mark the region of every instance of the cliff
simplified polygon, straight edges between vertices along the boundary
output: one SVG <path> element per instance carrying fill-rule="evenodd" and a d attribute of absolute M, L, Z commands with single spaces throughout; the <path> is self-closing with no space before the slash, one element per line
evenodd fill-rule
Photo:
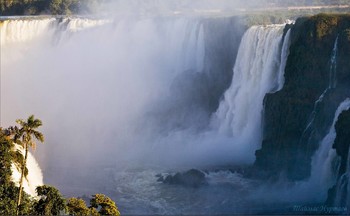
<path fill-rule="evenodd" d="M 348 171 L 348 163 L 350 140 L 350 130 L 349 132 L 350 124 L 350 110 L 342 112 L 339 116 L 337 122 L 335 126 L 336 132 L 337 135 L 332 148 L 336 149 L 337 155 L 340 156 L 340 162 L 339 169 L 337 173 L 337 182 L 328 192 L 328 197 L 326 203 L 329 205 L 346 206 L 347 199 L 348 195 L 347 196 L 348 191 L 346 186 L 342 188 L 342 185 L 347 185 L 349 178 L 345 175 Z"/>
<path fill-rule="evenodd" d="M 311 164 L 311 157 L 317 148 L 320 141 L 325 135 L 331 124 L 336 109 L 340 102 L 350 95 L 350 62 L 348 58 L 350 51 L 350 15 L 332 15 L 320 14 L 315 16 L 299 18 L 291 29 L 291 41 L 290 52 L 285 70 L 285 85 L 281 91 L 266 95 L 264 102 L 265 106 L 264 121 L 264 134 L 262 146 L 256 153 L 256 160 L 254 166 L 256 174 L 260 177 L 264 178 L 277 177 L 282 175 L 291 180 L 299 180 L 307 178 L 310 174 Z"/>

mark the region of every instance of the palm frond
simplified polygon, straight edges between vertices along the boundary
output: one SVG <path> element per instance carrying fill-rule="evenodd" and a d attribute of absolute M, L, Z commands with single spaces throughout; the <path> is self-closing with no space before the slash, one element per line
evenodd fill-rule
<path fill-rule="evenodd" d="M 26 125 L 25 124 L 24 120 L 20 119 L 17 119 L 16 122 L 17 123 L 22 126 Z"/>
<path fill-rule="evenodd" d="M 13 163 L 15 166 L 17 170 L 21 171 L 23 162 L 24 161 L 24 157 L 22 153 L 19 149 L 16 150 L 11 152 L 11 155 Z"/>
<path fill-rule="evenodd" d="M 36 148 L 36 143 L 32 141 L 30 141 L 29 143 L 28 141 L 28 146 L 30 146 L 34 151 Z"/>
<path fill-rule="evenodd" d="M 38 140 L 43 143 L 44 141 L 44 136 L 41 132 L 37 131 L 33 131 L 34 137 Z"/>

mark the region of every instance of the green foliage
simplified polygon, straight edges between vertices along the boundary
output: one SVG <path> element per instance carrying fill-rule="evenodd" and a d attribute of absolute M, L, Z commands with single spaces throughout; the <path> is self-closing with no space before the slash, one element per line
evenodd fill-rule
<path fill-rule="evenodd" d="M 16 150 L 15 143 L 22 145 L 26 148 L 36 146 L 32 139 L 34 138 L 42 142 L 44 141 L 44 135 L 35 130 L 43 124 L 39 119 L 35 119 L 34 116 L 30 116 L 26 121 L 22 120 L 17 120 L 17 123 L 21 126 L 20 128 L 16 126 L 5 129 L 0 128 L 0 215 L 60 215 L 69 213 L 71 215 L 90 215 L 94 216 L 103 215 L 120 215 L 120 214 L 114 202 L 108 197 L 102 194 L 97 194 L 92 197 L 90 201 L 91 207 L 87 207 L 84 200 L 76 198 L 69 198 L 67 205 L 65 199 L 56 188 L 46 185 L 40 186 L 36 188 L 37 195 L 40 197 L 38 201 L 24 192 L 21 196 L 19 196 L 21 190 L 15 184 L 12 179 L 12 173 L 11 168 L 13 163 L 20 170 L 26 158 L 23 154 Z M 17 197 L 22 197 L 20 204 L 17 209 L 18 202 Z M 24 174 L 28 174 L 28 169 L 25 167 Z"/>
<path fill-rule="evenodd" d="M 49 6 L 50 13 L 56 15 L 60 14 L 64 14 L 69 15 L 73 13 L 77 13 L 78 11 L 79 0 L 51 0 Z"/>
<path fill-rule="evenodd" d="M 0 128 L 0 215 L 13 215 L 16 213 L 17 199 L 19 191 L 19 188 L 15 186 L 15 182 L 12 182 L 12 177 L 11 164 L 13 163 L 19 165 L 23 159 L 23 155 L 16 151 L 13 143 L 10 136 L 13 132 L 14 128 L 10 127 L 10 128 L 4 130 Z M 30 197 L 24 192 L 23 197 L 24 202 L 20 206 L 19 210 L 19 214 L 23 215 L 27 215 L 32 213 L 32 201 Z"/>
<path fill-rule="evenodd" d="M 335 15 L 325 14 L 320 14 L 318 15 L 313 17 L 312 19 L 314 19 L 316 23 L 316 35 L 318 39 L 322 38 L 327 35 L 333 33 L 331 32 L 335 30 L 333 29 L 337 26 L 339 17 Z"/>
<path fill-rule="evenodd" d="M 43 142 L 44 142 L 44 137 L 42 133 L 38 131 L 34 130 L 42 126 L 42 123 L 40 119 L 35 119 L 34 115 L 32 115 L 26 120 L 28 121 L 25 121 L 21 119 L 16 120 L 16 121 L 21 127 L 15 135 L 14 137 L 14 141 L 19 144 L 24 145 L 22 144 L 27 144 L 31 147 L 35 148 L 35 144 L 32 140 L 32 137 L 35 137 L 38 141 Z"/>
<path fill-rule="evenodd" d="M 110 215 L 119 216 L 120 214 L 116 205 L 115 202 L 108 197 L 102 194 L 95 194 L 97 195 L 93 195 L 93 197 L 90 201 L 90 205 L 95 208 L 98 209 L 100 208 L 99 213 L 102 215 Z"/>
<path fill-rule="evenodd" d="M 16 120 L 16 122 L 22 127 L 20 128 L 14 127 L 12 132 L 13 136 L 13 142 L 14 142 L 22 146 L 25 151 L 24 154 L 24 158 L 21 163 L 21 172 L 19 190 L 17 205 L 18 209 L 20 205 L 22 197 L 22 191 L 23 179 L 28 173 L 28 171 L 26 167 L 27 163 L 27 161 L 28 151 L 29 147 L 35 148 L 36 145 L 32 138 L 34 138 L 33 137 L 41 142 L 45 141 L 44 140 L 44 137 L 42 133 L 36 130 L 34 130 L 41 126 L 42 126 L 42 124 L 41 120 L 37 119 L 35 119 L 34 115 L 32 115 L 26 120 L 28 121 L 25 121 L 21 119 Z"/>
<path fill-rule="evenodd" d="M 18 192 L 14 184 L 11 180 L 11 174 L 12 176 L 11 167 L 11 162 L 13 159 L 12 155 L 14 146 L 6 135 L 6 131 L 5 131 L 0 128 L 0 215 L 11 215 L 15 214 L 16 204 L 15 200 Z"/>
<path fill-rule="evenodd" d="M 38 186 L 36 189 L 37 195 L 41 198 L 36 202 L 34 203 L 34 207 L 36 214 L 43 215 L 59 215 L 66 210 L 66 202 L 64 198 L 57 189 L 51 186 L 45 185 L 41 186 Z"/>
<path fill-rule="evenodd" d="M 94 208 L 88 208 L 86 205 L 85 201 L 81 199 L 72 197 L 74 198 L 69 198 L 67 204 L 67 209 L 70 215 L 80 216 L 89 215 L 95 216 L 99 215 L 98 211 Z"/>
<path fill-rule="evenodd" d="M 91 12 L 92 6 L 97 4 L 98 0 L 24 0 L 20 1 L 16 0 L 0 0 L 0 9 L 1 15 L 35 15 L 44 14 L 61 15 L 65 15 L 76 14 L 80 12 L 83 13 L 87 13 Z"/>

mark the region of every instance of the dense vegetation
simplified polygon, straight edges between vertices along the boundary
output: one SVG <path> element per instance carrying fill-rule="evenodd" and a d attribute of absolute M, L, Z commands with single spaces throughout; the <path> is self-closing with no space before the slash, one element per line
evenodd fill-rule
<path fill-rule="evenodd" d="M 62 15 L 66 15 L 82 13 L 87 13 L 91 12 L 96 4 L 97 4 L 98 0 L 0 0 L 0 9 L 1 15 L 9 16 L 10 15 L 39 15 L 43 14 Z"/>
<path fill-rule="evenodd" d="M 349 4 L 349 1 L 347 0 L 295 0 L 291 1 L 281 0 L 269 0 L 266 2 L 270 2 L 273 3 L 277 5 L 284 6 L 298 6 L 303 5 L 307 6 L 318 5 L 326 5 L 333 4 L 331 5 L 342 4 Z"/>
<path fill-rule="evenodd" d="M 31 116 L 25 121 L 21 120 L 17 120 L 18 126 L 6 128 L 0 128 L 0 215 L 60 215 L 64 214 L 73 215 L 120 215 L 115 202 L 108 197 L 102 194 L 93 195 L 90 200 L 90 206 L 88 207 L 83 199 L 75 198 L 69 198 L 67 201 L 54 186 L 45 185 L 36 187 L 37 197 L 32 197 L 25 193 L 22 187 L 18 187 L 13 181 L 11 168 L 13 164 L 22 173 L 19 185 L 22 185 L 23 177 L 27 176 L 30 171 L 26 167 L 26 162 L 28 147 L 35 147 L 34 138 L 40 141 L 44 139 L 43 135 L 36 129 L 42 125 L 40 120 Z M 18 149 L 24 149 L 24 153 L 21 151 Z"/>
<path fill-rule="evenodd" d="M 234 10 L 237 6 L 241 7 L 264 8 L 285 7 L 302 6 L 308 6 L 343 5 L 349 5 L 349 0 L 293 0 L 295 1 L 277 0 L 247 1 L 246 4 L 242 4 L 243 1 L 219 0 L 221 1 L 211 0 L 204 0 L 196 1 L 192 0 L 172 1 L 158 1 L 136 0 L 58 0 L 0 0 L 0 11 L 2 16 L 21 15 L 39 15 L 43 14 L 58 15 L 84 14 L 94 12 L 100 5 L 108 7 L 105 3 L 110 3 L 118 5 L 123 9 L 126 3 L 136 11 L 142 8 L 151 11 L 157 11 L 157 7 L 164 9 L 166 8 L 174 10 L 181 10 L 211 8 L 219 8 L 225 11 L 230 10 Z"/>

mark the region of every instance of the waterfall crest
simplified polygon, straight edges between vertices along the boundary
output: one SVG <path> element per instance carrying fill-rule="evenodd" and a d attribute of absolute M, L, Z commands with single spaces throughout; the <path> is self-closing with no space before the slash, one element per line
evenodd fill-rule
<path fill-rule="evenodd" d="M 47 34 L 48 30 L 50 29 L 50 25 L 56 20 L 53 18 L 49 19 L 35 20 L 6 20 L 1 23 L 0 26 L 1 37 L 0 38 L 1 42 L 1 46 L 8 44 L 14 43 L 25 42 L 41 36 Z"/>
<path fill-rule="evenodd" d="M 289 53 L 289 48 L 291 43 L 290 39 L 291 33 L 291 29 L 289 29 L 286 34 L 284 38 L 281 55 L 281 59 L 278 76 L 278 87 L 277 91 L 281 90 L 283 87 L 285 79 L 284 78 L 284 73 L 287 62 L 288 57 Z"/>
<path fill-rule="evenodd" d="M 27 19 L 19 20 L 15 19 L 11 20 L 5 20 L 0 23 L 0 41 L 2 46 L 11 44 L 27 42 L 36 39 L 43 37 L 52 37 L 55 35 L 52 33 L 57 33 L 57 30 L 63 30 L 67 32 L 77 32 L 81 30 L 103 25 L 112 22 L 109 20 L 99 20 L 80 18 L 66 18 L 62 19 L 50 18 L 43 19 Z"/>
<path fill-rule="evenodd" d="M 268 93 L 281 88 L 283 85 L 283 75 L 287 54 L 290 32 L 286 35 L 284 44 L 282 44 L 283 29 L 285 25 L 271 25 L 269 26 L 252 26 L 243 36 L 234 68 L 232 73 L 234 73 L 231 86 L 225 93 L 224 98 L 214 116 L 213 121 L 214 127 L 218 128 L 219 132 L 230 136 L 243 138 L 252 144 L 257 145 L 261 140 L 261 134 L 263 102 L 264 96 Z"/>

